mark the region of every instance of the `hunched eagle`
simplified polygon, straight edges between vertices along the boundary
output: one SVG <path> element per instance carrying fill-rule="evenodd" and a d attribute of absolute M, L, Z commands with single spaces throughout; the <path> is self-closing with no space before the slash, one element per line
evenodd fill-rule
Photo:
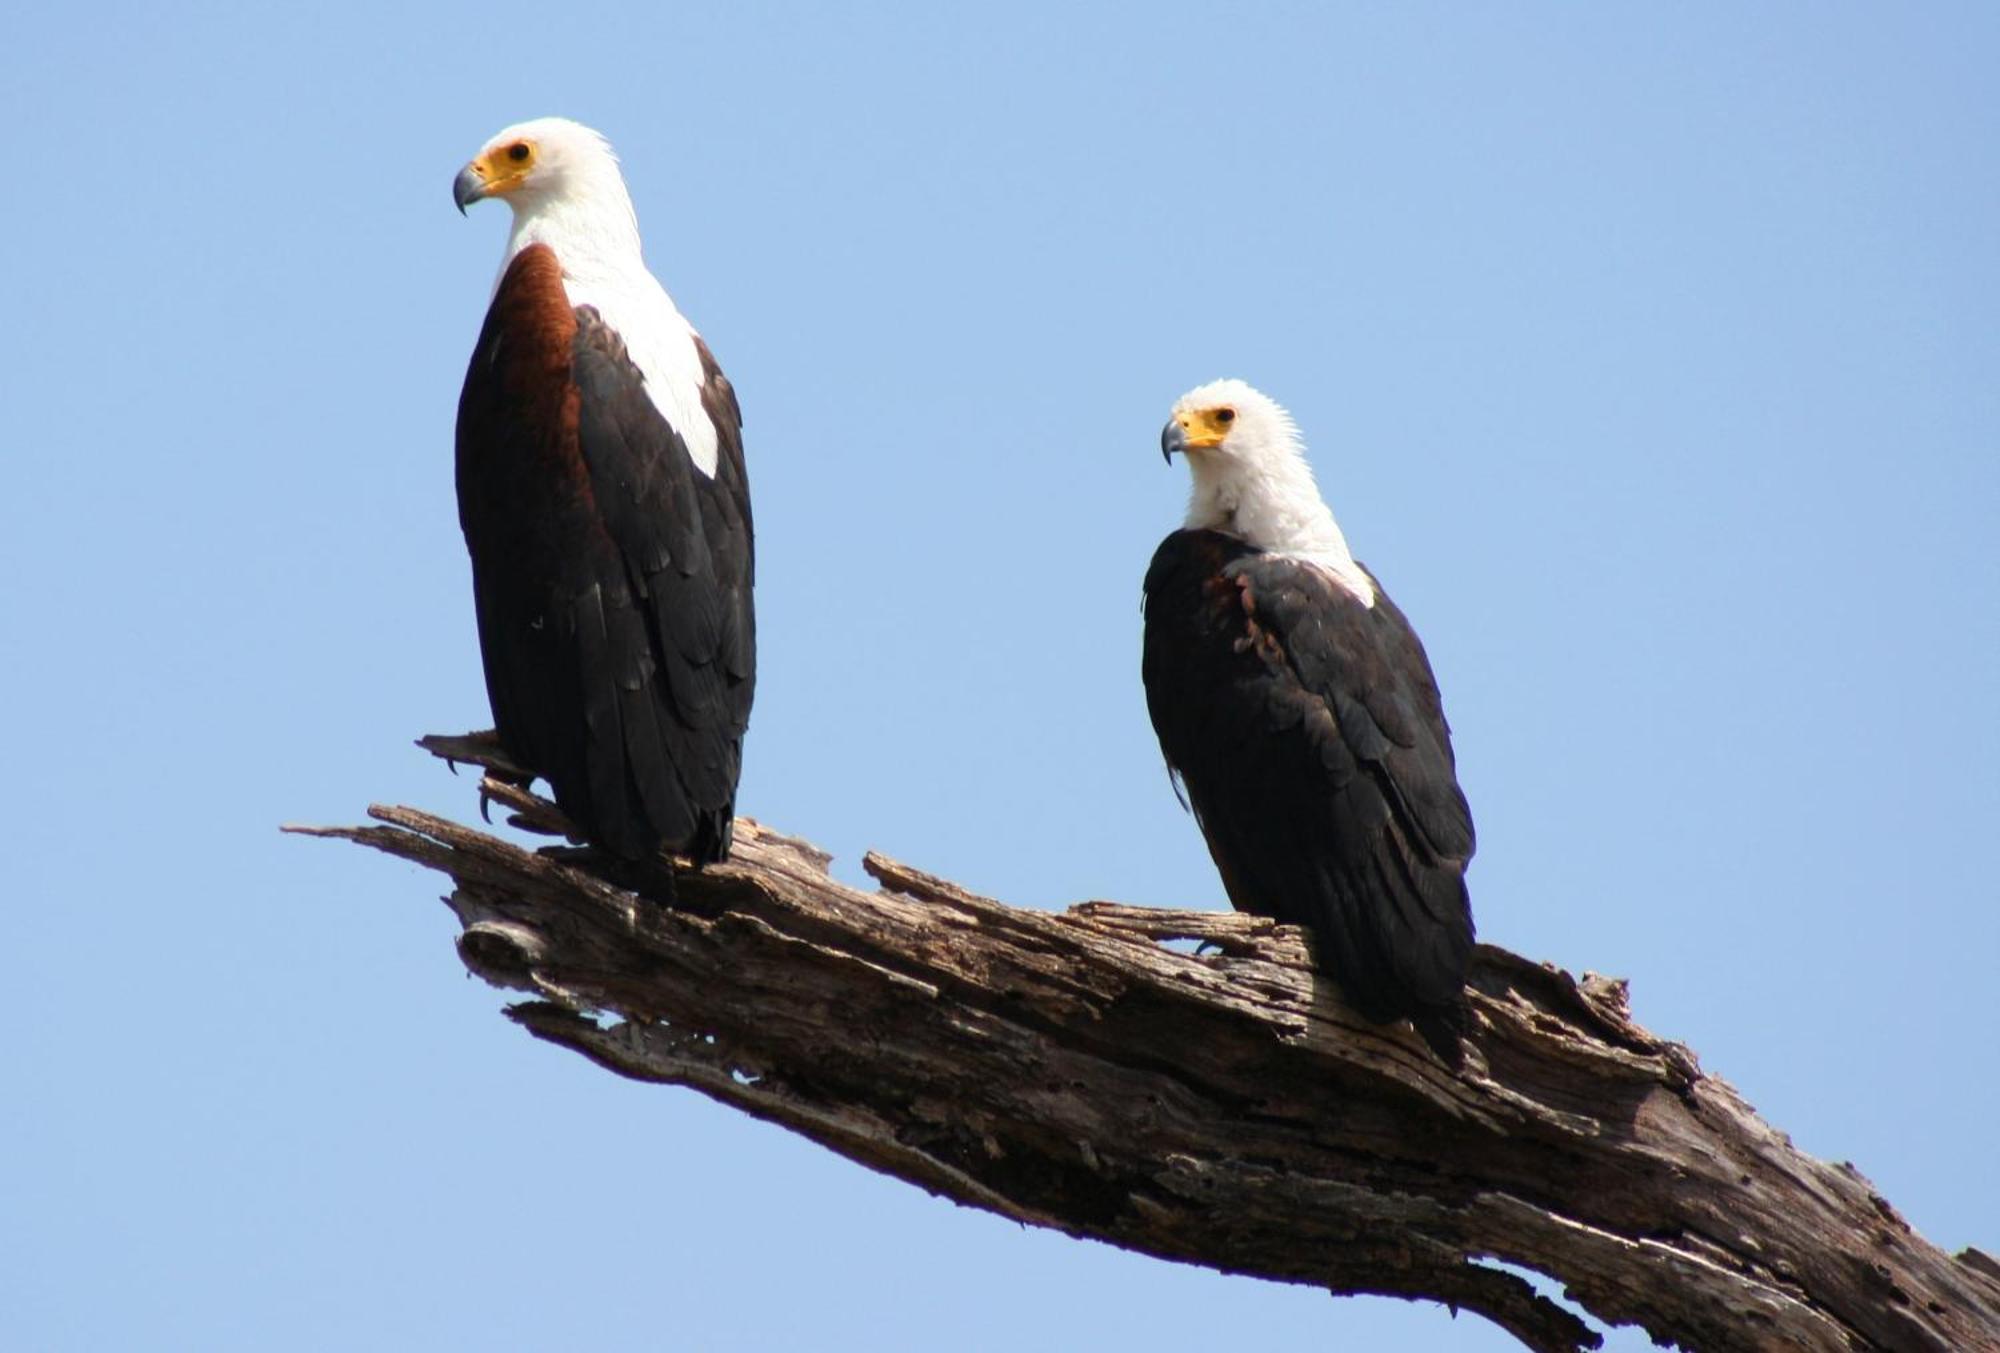
<path fill-rule="evenodd" d="M 1408 1018 L 1442 1060 L 1461 1064 L 1465 978 L 1475 935 L 1463 876 L 1476 844 L 1469 809 L 1457 783 L 1449 731 L 1426 652 L 1401 612 L 1353 556 L 1316 486 L 1297 428 L 1282 406 L 1241 381 L 1225 379 L 1183 395 L 1161 436 L 1164 455 L 1184 454 L 1194 489 L 1186 523 L 1160 544 L 1145 578 L 1142 671 L 1149 711 L 1171 773 L 1183 788 L 1234 906 L 1308 928 L 1319 963 L 1362 1015 L 1379 1023 Z"/>
<path fill-rule="evenodd" d="M 752 524 L 736 397 L 707 348 L 644 264 L 635 213 L 611 147 L 593 129 L 553 117 L 504 129 L 455 178 L 457 206 L 497 196 L 514 209 L 503 266 L 466 375 L 457 416 L 456 475 L 461 524 L 471 559 L 478 628 L 496 731 L 509 756 L 548 781 L 558 804 L 590 841 L 628 860 L 651 860 L 663 846 L 703 864 L 726 857 L 754 679 Z"/>

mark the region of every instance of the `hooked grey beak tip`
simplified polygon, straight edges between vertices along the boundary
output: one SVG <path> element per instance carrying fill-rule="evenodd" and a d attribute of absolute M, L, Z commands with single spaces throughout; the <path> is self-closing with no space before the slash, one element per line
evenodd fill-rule
<path fill-rule="evenodd" d="M 468 166 L 455 177 L 453 185 L 453 200 L 461 215 L 465 215 L 469 204 L 484 197 L 484 183 L 476 173 Z"/>
<path fill-rule="evenodd" d="M 1170 465 L 1174 452 L 1185 450 L 1185 434 L 1177 420 L 1170 420 L 1162 430 L 1160 441 L 1163 460 Z"/>

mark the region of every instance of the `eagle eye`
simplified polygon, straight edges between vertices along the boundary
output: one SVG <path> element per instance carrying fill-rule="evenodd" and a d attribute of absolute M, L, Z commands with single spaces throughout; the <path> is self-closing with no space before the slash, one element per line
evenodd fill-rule
<path fill-rule="evenodd" d="M 525 141 L 517 141 L 508 148 L 507 154 L 510 159 L 517 163 L 525 161 L 530 157 L 530 147 Z"/>
<path fill-rule="evenodd" d="M 1234 421 L 1236 415 L 1233 409 L 1224 407 L 1216 411 L 1215 417 L 1217 422 L 1225 425 Z"/>

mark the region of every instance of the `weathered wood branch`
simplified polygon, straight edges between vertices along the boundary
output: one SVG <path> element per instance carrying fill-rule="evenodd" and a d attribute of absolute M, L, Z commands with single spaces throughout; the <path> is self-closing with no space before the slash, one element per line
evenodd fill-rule
<path fill-rule="evenodd" d="M 728 864 L 679 874 L 673 908 L 635 897 L 621 868 L 586 849 L 528 850 L 410 808 L 371 807 L 374 827 L 299 829 L 367 844 L 451 875 L 463 963 L 494 985 L 532 994 L 507 1013 L 529 1031 L 634 1079 L 687 1086 L 962 1204 L 1170 1259 L 1346 1292 L 1432 1299 L 1484 1313 L 1538 1351 L 1597 1347 L 1595 1332 L 1493 1260 L 1548 1274 L 1593 1315 L 1693 1349 L 2000 1349 L 2000 1264 L 1972 1249 L 1953 1258 L 1918 1236 L 1856 1170 L 1804 1156 L 1683 1048 L 1633 1023 L 1622 982 L 1570 975 L 1482 945 L 1472 981 L 1473 1031 L 1463 1074 L 1449 1074 L 1406 1027 L 1378 1028 L 1354 1016 L 1310 967 L 1302 933 L 1256 917 L 1085 903 L 1059 914 L 1008 907 L 876 854 L 864 862 L 879 892 L 839 884 L 815 848 L 742 819 Z M 501 776 L 480 787 L 531 830 L 563 832 L 561 814 Z M 437 754 L 507 771 L 488 742 L 432 738 Z M 1214 954 L 1170 947 L 1174 940 L 1201 940 Z"/>

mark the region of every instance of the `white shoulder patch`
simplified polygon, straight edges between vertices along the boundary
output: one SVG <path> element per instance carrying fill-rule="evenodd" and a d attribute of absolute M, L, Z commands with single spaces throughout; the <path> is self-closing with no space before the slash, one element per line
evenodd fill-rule
<path fill-rule="evenodd" d="M 645 285 L 597 287 L 564 276 L 565 290 L 573 307 L 593 306 L 605 323 L 618 332 L 643 379 L 649 399 L 683 440 L 697 469 L 712 480 L 717 472 L 720 436 L 701 399 L 705 376 L 694 332 L 653 278 L 645 274 Z"/>

